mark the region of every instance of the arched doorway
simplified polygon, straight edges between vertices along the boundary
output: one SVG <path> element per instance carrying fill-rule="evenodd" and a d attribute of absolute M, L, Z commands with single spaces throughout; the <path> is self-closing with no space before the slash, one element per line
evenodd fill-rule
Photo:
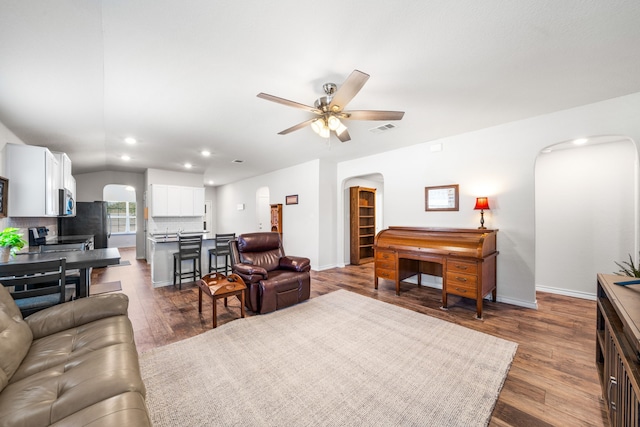
<path fill-rule="evenodd" d="M 109 184 L 104 187 L 103 192 L 103 199 L 106 203 L 107 207 L 108 247 L 113 247 L 120 248 L 136 246 L 137 216 L 136 192 L 134 187 L 125 185 Z"/>
<path fill-rule="evenodd" d="M 638 154 L 634 142 L 627 137 L 613 136 L 600 136 L 582 140 L 561 142 L 548 147 L 539 154 L 535 168 L 535 280 L 537 289 L 591 299 L 595 298 L 595 279 L 597 273 L 612 273 L 618 270 L 614 262 L 628 259 L 628 253 L 636 258 L 638 247 Z"/>
<path fill-rule="evenodd" d="M 271 222 L 270 215 L 270 191 L 268 187 L 259 187 L 256 192 L 256 216 L 258 231 L 263 232 L 270 231 L 270 226 Z"/>
<path fill-rule="evenodd" d="M 350 264 L 350 200 L 350 187 L 358 186 L 376 189 L 376 200 L 375 204 L 376 218 L 376 225 L 375 229 L 376 235 L 384 226 L 383 216 L 384 196 L 384 176 L 380 173 L 374 173 L 365 175 L 348 178 L 344 180 L 342 191 L 343 196 L 344 216 L 343 220 L 344 228 L 344 239 L 343 264 Z"/>

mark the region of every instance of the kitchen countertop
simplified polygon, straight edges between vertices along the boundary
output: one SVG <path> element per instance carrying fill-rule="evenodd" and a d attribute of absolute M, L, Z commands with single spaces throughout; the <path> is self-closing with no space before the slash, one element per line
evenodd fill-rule
<path fill-rule="evenodd" d="M 148 238 L 149 241 L 156 243 L 174 243 L 178 242 L 178 237 L 177 233 L 157 233 L 155 234 L 151 234 Z M 203 240 L 213 240 L 214 238 L 213 233 L 207 232 L 183 232 L 182 235 L 192 235 L 203 234 Z"/>
<path fill-rule="evenodd" d="M 69 235 L 67 236 L 55 236 L 47 237 L 45 242 L 42 246 L 67 245 L 77 245 L 82 244 L 88 241 L 94 237 L 94 235 Z M 41 244 L 34 246 L 25 247 L 24 251 L 18 252 L 21 254 L 36 254 L 41 252 Z"/>
<path fill-rule="evenodd" d="M 54 236 L 46 238 L 46 245 L 66 244 L 79 243 L 83 243 L 89 240 L 95 236 L 93 235 L 70 235 L 66 236 Z"/>

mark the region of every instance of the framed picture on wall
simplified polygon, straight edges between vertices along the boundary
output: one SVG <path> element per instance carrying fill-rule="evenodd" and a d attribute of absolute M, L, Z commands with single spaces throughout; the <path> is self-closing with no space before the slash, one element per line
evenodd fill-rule
<path fill-rule="evenodd" d="M 0 177 L 0 218 L 7 217 L 8 207 L 8 186 L 9 180 L 3 177 Z"/>
<path fill-rule="evenodd" d="M 454 185 L 425 187 L 425 211 L 459 211 L 459 185 Z"/>
<path fill-rule="evenodd" d="M 298 195 L 288 195 L 290 196 L 286 196 L 286 205 L 289 205 L 298 204 Z"/>

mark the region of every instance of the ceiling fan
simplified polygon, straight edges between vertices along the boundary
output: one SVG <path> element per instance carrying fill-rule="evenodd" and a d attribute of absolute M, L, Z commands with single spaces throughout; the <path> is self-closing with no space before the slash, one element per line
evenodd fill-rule
<path fill-rule="evenodd" d="M 397 111 L 359 110 L 344 111 L 345 107 L 362 88 L 370 76 L 358 70 L 354 70 L 339 88 L 335 83 L 324 83 L 323 88 L 325 95 L 314 101 L 314 107 L 264 93 L 258 93 L 258 97 L 267 100 L 311 112 L 319 116 L 311 118 L 278 133 L 284 135 L 311 125 L 314 131 L 324 138 L 329 138 L 332 130 L 342 143 L 351 139 L 346 127 L 340 120 L 401 120 L 405 112 Z"/>

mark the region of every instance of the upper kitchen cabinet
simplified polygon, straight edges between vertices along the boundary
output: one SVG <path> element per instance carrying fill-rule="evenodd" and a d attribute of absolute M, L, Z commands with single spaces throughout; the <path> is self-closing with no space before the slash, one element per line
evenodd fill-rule
<path fill-rule="evenodd" d="M 54 157 L 57 159 L 59 168 L 60 184 L 59 188 L 64 189 L 71 190 L 75 190 L 75 180 L 72 175 L 72 163 L 70 159 L 66 153 L 58 152 L 53 152 Z"/>
<path fill-rule="evenodd" d="M 193 217 L 204 216 L 204 188 L 196 187 L 188 187 L 169 185 L 151 184 L 151 217 Z"/>
<path fill-rule="evenodd" d="M 59 164 L 56 158 L 47 148 L 35 146 L 10 144 L 5 145 L 5 171 L 9 180 L 8 211 L 8 217 L 35 217 L 58 216 L 59 212 L 58 197 L 58 190 L 60 186 Z"/>

